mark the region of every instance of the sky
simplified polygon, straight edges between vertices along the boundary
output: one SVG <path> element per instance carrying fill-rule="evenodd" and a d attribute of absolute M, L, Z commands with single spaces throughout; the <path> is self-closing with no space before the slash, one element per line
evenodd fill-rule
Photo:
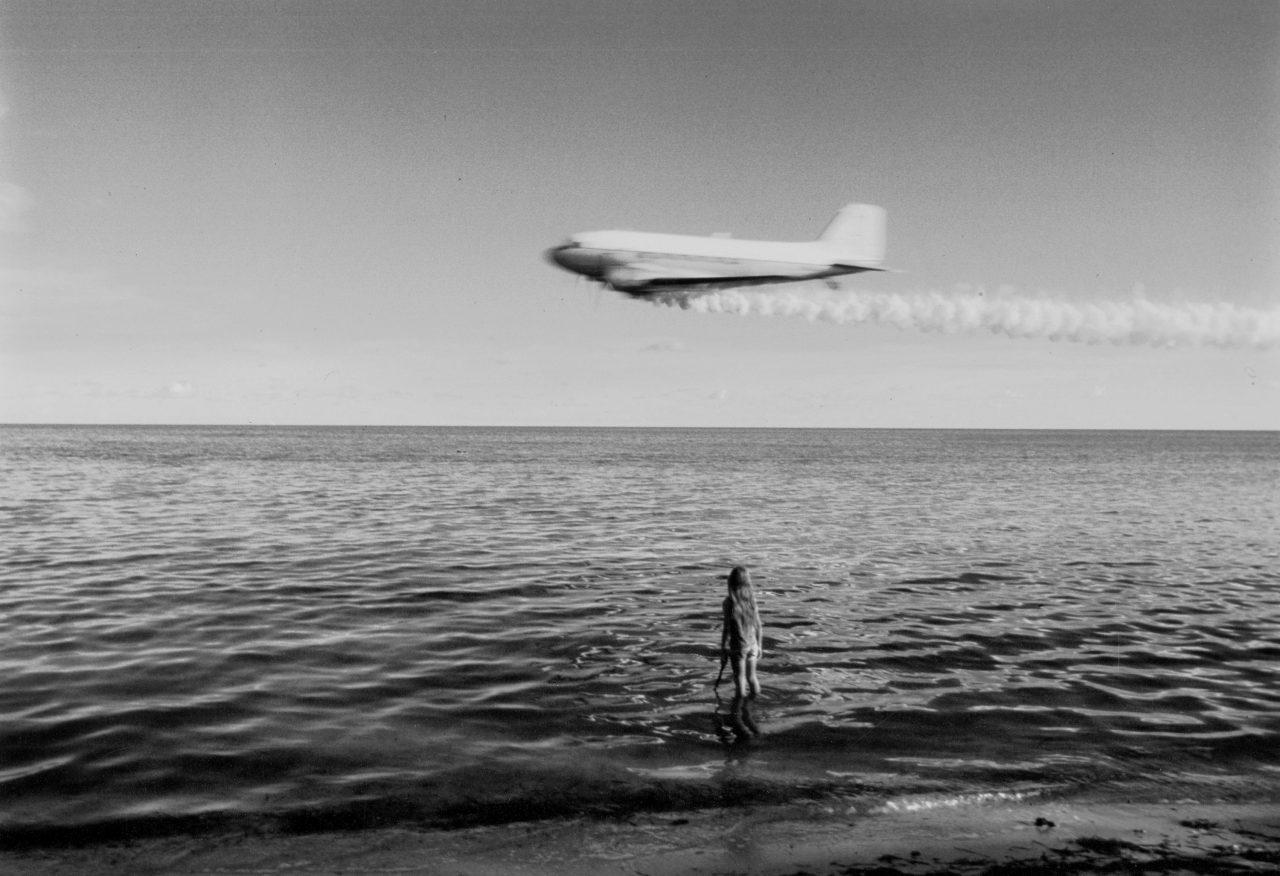
<path fill-rule="evenodd" d="M 70 423 L 1280 429 L 1280 3 L 949 0 L 945 2 L 436 2 L 0 0 L 0 423 Z M 728 294 L 684 308 L 657 305 L 598 288 L 546 263 L 542 252 L 577 231 L 615 228 L 784 240 L 810 239 L 848 201 L 876 203 L 888 210 L 888 273 L 859 274 L 835 294 L 821 286 Z"/>

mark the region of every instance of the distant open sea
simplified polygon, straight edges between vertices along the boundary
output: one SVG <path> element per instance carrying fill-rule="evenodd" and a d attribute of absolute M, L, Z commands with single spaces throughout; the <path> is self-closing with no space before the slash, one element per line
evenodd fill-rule
<path fill-rule="evenodd" d="M 819 799 L 853 807 L 955 805 L 992 796 L 1059 795 L 1112 800 L 1280 801 L 1280 433 L 430 428 L 3 427 L 0 439 L 0 843 L 11 847 L 255 827 L 298 831 L 403 825 L 445 827 L 555 817 Z M 724 577 L 735 563 L 751 567 L 765 625 L 762 696 L 749 707 L 761 735 L 743 738 L 713 688 Z"/>

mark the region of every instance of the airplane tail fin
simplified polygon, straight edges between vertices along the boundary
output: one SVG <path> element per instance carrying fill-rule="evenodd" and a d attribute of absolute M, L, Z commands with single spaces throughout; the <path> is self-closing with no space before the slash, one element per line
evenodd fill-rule
<path fill-rule="evenodd" d="M 847 205 L 841 209 L 822 232 L 818 239 L 829 246 L 837 259 L 862 265 L 877 266 L 883 262 L 886 249 L 886 211 L 880 206 L 856 203 Z"/>

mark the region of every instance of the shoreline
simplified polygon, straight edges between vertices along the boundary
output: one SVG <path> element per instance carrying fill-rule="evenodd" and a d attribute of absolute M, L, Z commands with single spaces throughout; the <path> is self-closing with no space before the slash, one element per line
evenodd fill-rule
<path fill-rule="evenodd" d="M 66 876 L 83 873 L 159 874 L 178 873 L 240 874 L 285 871 L 310 874 L 415 873 L 449 876 L 508 873 L 518 876 L 652 876 L 754 874 L 761 876 L 895 874 L 967 874 L 1172 871 L 1212 875 L 1280 871 L 1280 807 L 1271 802 L 1205 804 L 1196 802 L 1094 803 L 1063 799 L 997 800 L 990 802 L 914 807 L 907 801 L 866 811 L 823 802 L 639 814 L 625 819 L 572 818 L 450 830 L 416 830 L 404 827 L 291 835 L 244 832 L 202 836 L 182 836 L 0 853 L 0 871 L 17 876 Z"/>

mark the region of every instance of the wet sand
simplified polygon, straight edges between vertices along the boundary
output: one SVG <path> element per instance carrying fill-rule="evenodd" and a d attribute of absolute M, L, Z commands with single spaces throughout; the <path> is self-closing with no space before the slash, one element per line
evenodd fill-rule
<path fill-rule="evenodd" d="M 745 874 L 784 876 L 791 874 L 990 874 L 1087 872 L 1233 874 L 1280 873 L 1280 805 L 1179 803 L 1105 804 L 1035 800 L 913 808 L 909 802 L 865 812 L 815 804 L 638 815 L 624 819 L 567 819 L 448 831 L 393 829 L 300 835 L 229 835 L 154 839 L 69 848 L 0 852 L 0 873 L 42 876 L 89 873 L 148 874 L 186 873 L 431 874 L 458 876 L 501 873 L 522 876 Z"/>

